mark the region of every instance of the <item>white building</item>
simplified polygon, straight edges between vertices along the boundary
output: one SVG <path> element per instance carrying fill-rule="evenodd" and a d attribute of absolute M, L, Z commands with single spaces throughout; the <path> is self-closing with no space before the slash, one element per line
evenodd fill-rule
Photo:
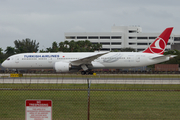
<path fill-rule="evenodd" d="M 142 51 L 148 47 L 155 39 L 157 37 L 162 33 L 143 33 L 141 27 L 133 26 L 113 26 L 111 32 L 81 32 L 65 33 L 65 40 L 69 41 L 73 40 L 76 41 L 83 40 L 87 40 L 92 41 L 90 42 L 94 44 L 98 43 L 102 44 L 102 48 L 101 51 L 108 51 L 119 50 L 122 48 L 133 48 L 137 51 Z M 172 33 L 166 49 L 171 49 L 171 45 L 176 45 L 180 44 L 180 33 L 179 35 L 175 35 Z"/>

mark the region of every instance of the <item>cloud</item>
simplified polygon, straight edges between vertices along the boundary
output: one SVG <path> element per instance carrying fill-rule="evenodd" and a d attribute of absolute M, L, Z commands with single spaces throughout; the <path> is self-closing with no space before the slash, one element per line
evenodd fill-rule
<path fill-rule="evenodd" d="M 111 27 L 113 24 L 120 25 L 139 25 L 143 28 L 143 32 L 161 32 L 165 28 L 171 26 L 175 27 L 174 31 L 180 31 L 179 21 L 180 21 L 179 13 L 180 9 L 179 5 L 180 1 L 174 0 L 169 1 L 157 0 L 146 1 L 142 0 L 135 1 L 131 0 L 72 0 L 33 0 L 25 1 L 27 0 L 0 0 L 0 36 L 0 41 L 6 41 L 2 43 L 0 47 L 4 49 L 9 45 L 14 46 L 13 44 L 14 40 L 18 39 L 22 39 L 29 38 L 35 40 L 40 43 L 40 49 L 42 49 L 42 46 L 47 47 L 51 46 L 52 42 L 57 41 L 57 42 L 64 41 L 64 32 L 107 32 L 111 31 Z"/>

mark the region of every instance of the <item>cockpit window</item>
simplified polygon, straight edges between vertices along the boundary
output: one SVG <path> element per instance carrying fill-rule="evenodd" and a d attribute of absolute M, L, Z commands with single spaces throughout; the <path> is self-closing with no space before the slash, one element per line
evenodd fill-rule
<path fill-rule="evenodd" d="M 10 58 L 7 58 L 7 60 L 10 60 Z"/>

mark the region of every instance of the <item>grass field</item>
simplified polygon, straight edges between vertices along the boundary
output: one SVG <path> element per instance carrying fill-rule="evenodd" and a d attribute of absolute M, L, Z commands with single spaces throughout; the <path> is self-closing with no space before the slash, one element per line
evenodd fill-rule
<path fill-rule="evenodd" d="M 141 91 L 159 91 L 163 90 L 170 91 L 180 91 L 180 84 L 91 84 L 91 90 L 96 91 L 96 90 L 100 90 L 105 91 L 105 90 L 110 91 L 110 90 L 121 91 L 125 90 L 126 91 L 130 91 L 134 90 Z M 20 90 L 54 90 L 86 90 L 87 88 L 87 84 L 30 84 L 32 83 L 26 84 L 22 83 L 20 84 L 0 84 L 0 89 Z"/>
<path fill-rule="evenodd" d="M 60 78 L 65 77 L 65 78 L 67 77 L 70 78 L 68 77 L 73 78 L 180 78 L 180 75 L 178 74 L 105 74 L 89 75 L 73 74 L 29 74 L 31 75 L 27 74 L 24 74 L 24 77 L 53 77 L 57 78 L 55 77 Z"/>
<path fill-rule="evenodd" d="M 91 89 L 96 89 L 101 88 L 101 90 L 112 89 L 114 91 L 90 91 L 90 120 L 117 120 L 121 119 L 126 120 L 135 119 L 150 120 L 148 119 L 167 120 L 175 120 L 180 119 L 180 113 L 179 115 L 180 107 L 180 91 L 167 91 L 176 88 L 176 89 L 180 88 L 180 85 L 148 85 L 150 86 L 142 85 L 119 85 L 121 86 L 113 85 L 95 85 L 97 84 L 91 85 Z M 87 119 L 87 91 L 78 91 L 78 89 L 87 89 L 87 85 L 83 85 L 63 84 L 59 85 L 47 84 L 33 84 L 29 85 L 17 84 L 1 84 L 0 88 L 11 88 L 14 90 L 0 90 L 0 119 L 5 120 L 14 120 L 18 119 L 23 120 L 25 119 L 25 99 L 49 99 L 53 101 L 53 120 L 81 120 Z M 56 90 L 57 88 L 62 89 L 76 89 L 77 91 Z M 150 89 L 153 90 L 160 90 L 163 88 L 164 91 L 146 91 Z M 117 87 L 119 90 L 123 89 L 128 91 L 116 91 Z M 134 89 L 145 90 L 145 91 L 133 91 Z M 40 89 L 43 88 L 51 90 L 37 90 L 38 88 Z M 26 90 L 30 88 L 32 90 Z"/>

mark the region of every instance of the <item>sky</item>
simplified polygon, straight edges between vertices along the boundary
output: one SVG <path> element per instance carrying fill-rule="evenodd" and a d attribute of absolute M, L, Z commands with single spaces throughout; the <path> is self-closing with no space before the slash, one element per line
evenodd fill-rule
<path fill-rule="evenodd" d="M 39 50 L 44 49 L 51 47 L 53 42 L 55 41 L 58 43 L 64 41 L 64 32 L 110 32 L 113 25 L 120 26 L 128 26 L 137 25 L 142 27 L 142 32 L 147 33 L 161 33 L 165 28 L 170 27 L 174 27 L 173 34 L 180 34 L 180 0 L 0 0 L 0 47 L 4 50 L 9 46 L 14 47 L 14 41 L 29 38 L 32 40 L 36 40 L 36 42 L 39 42 Z"/>

